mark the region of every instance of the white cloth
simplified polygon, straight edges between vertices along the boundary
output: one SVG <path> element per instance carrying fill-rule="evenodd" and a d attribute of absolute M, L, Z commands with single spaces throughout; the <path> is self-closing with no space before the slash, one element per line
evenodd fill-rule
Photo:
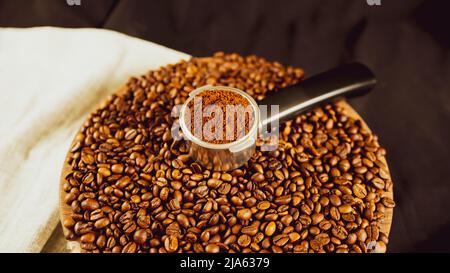
<path fill-rule="evenodd" d="M 148 42 L 110 31 L 93 29 L 66 29 L 46 27 L 25 29 L 0 28 L 0 252 L 39 252 L 58 222 L 59 180 L 62 166 L 72 139 L 85 118 L 103 100 L 123 84 L 130 76 L 143 74 L 148 70 L 189 58 L 188 55 Z"/>

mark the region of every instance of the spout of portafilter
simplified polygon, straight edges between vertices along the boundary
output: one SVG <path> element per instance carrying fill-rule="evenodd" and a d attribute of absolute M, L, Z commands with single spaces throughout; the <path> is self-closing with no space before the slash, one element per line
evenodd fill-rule
<path fill-rule="evenodd" d="M 376 84 L 376 79 L 373 72 L 366 66 L 360 63 L 349 63 L 308 78 L 295 85 L 286 88 L 277 92 L 273 93 L 258 103 L 259 106 L 267 106 L 269 111 L 271 105 L 279 105 L 278 112 L 268 112 L 266 116 L 261 121 L 262 128 L 276 120 L 280 122 L 294 117 L 300 113 L 319 105 L 333 100 L 340 97 L 350 98 L 351 97 L 362 96 L 368 93 Z"/>

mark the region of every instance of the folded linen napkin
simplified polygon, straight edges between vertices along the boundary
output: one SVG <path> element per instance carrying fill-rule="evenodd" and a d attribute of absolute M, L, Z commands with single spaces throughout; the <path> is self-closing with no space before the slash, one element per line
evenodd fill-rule
<path fill-rule="evenodd" d="M 59 222 L 58 206 L 59 182 L 62 165 L 73 137 L 85 118 L 103 100 L 123 84 L 130 76 L 143 74 L 148 70 L 189 58 L 186 54 L 152 43 L 111 31 L 95 29 L 67 29 L 47 27 L 24 29 L 0 28 L 0 252 L 39 252 Z"/>

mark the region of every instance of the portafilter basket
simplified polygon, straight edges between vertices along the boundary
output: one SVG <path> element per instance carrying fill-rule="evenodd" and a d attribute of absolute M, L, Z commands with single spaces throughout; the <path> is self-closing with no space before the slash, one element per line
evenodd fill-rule
<path fill-rule="evenodd" d="M 181 129 L 186 140 L 189 144 L 189 151 L 192 158 L 206 168 L 218 171 L 227 171 L 235 169 L 246 163 L 251 157 L 255 151 L 257 138 L 262 128 L 275 122 L 281 122 L 292 118 L 301 113 L 324 103 L 343 97 L 348 98 L 365 95 L 375 86 L 376 80 L 372 71 L 366 66 L 360 63 L 349 63 L 306 79 L 297 84 L 273 93 L 257 103 L 252 97 L 245 92 L 236 88 L 221 86 L 203 86 L 192 91 L 186 101 L 181 108 L 179 121 Z M 248 133 L 242 137 L 230 143 L 218 144 L 206 142 L 192 134 L 185 121 L 185 117 L 188 105 L 193 98 L 204 91 L 213 91 L 222 90 L 234 92 L 245 98 L 251 106 L 254 112 L 254 121 Z M 278 112 L 270 112 L 263 117 L 260 112 L 260 106 L 268 107 L 278 105 Z"/>

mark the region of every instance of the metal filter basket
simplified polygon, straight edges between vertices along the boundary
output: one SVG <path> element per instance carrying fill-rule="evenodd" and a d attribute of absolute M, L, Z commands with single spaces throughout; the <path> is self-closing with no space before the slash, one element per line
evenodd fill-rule
<path fill-rule="evenodd" d="M 181 109 L 179 122 L 185 138 L 190 144 L 190 154 L 194 160 L 203 166 L 209 169 L 213 169 L 219 171 L 225 171 L 234 169 L 239 167 L 249 160 L 254 153 L 257 139 L 260 117 L 259 107 L 255 100 L 245 92 L 236 88 L 221 86 L 204 86 L 190 92 L 189 97 L 183 105 Z M 194 98 L 196 96 L 205 91 L 213 91 L 215 90 L 221 90 L 234 92 L 245 98 L 249 103 L 252 108 L 254 116 L 254 121 L 247 134 L 233 142 L 221 144 L 216 144 L 207 142 L 195 136 L 188 127 L 185 121 L 186 109 L 188 105 Z"/>

